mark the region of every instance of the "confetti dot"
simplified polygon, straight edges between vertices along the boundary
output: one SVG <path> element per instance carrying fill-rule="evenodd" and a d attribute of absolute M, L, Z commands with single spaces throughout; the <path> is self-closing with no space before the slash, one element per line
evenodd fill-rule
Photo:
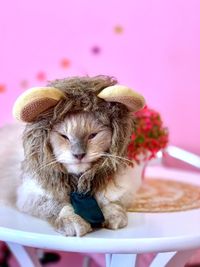
<path fill-rule="evenodd" d="M 61 67 L 64 68 L 68 68 L 70 65 L 70 60 L 66 59 L 68 58 L 63 58 L 60 63 Z"/>
<path fill-rule="evenodd" d="M 6 86 L 2 84 L 0 84 L 0 93 L 2 93 L 6 91 Z"/>
<path fill-rule="evenodd" d="M 122 32 L 124 31 L 122 26 L 118 25 L 114 27 L 114 32 L 118 34 L 124 33 Z"/>
<path fill-rule="evenodd" d="M 40 81 L 45 81 L 46 79 L 46 73 L 42 71 L 40 72 L 38 72 L 36 76 L 37 80 Z"/>
<path fill-rule="evenodd" d="M 94 48 L 93 46 L 91 50 L 93 54 L 98 54 L 102 51 L 101 50 L 99 46 L 94 46 Z"/>
<path fill-rule="evenodd" d="M 20 82 L 20 86 L 23 88 L 27 88 L 28 86 L 28 81 L 27 80 L 23 80 Z"/>

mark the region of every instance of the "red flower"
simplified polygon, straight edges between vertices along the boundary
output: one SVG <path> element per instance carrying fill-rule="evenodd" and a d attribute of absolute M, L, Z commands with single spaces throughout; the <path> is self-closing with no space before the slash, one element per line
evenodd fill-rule
<path fill-rule="evenodd" d="M 136 122 L 133 134 L 132 134 L 130 143 L 128 147 L 128 157 L 135 160 L 138 162 L 141 160 L 137 157 L 143 153 L 144 160 L 148 160 L 155 157 L 157 152 L 162 149 L 166 147 L 168 143 L 168 129 L 164 127 L 159 113 L 151 109 L 146 106 L 144 109 L 136 113 Z"/>

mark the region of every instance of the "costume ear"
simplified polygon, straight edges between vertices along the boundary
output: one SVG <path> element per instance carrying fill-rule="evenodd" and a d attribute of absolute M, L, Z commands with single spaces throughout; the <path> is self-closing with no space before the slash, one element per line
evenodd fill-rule
<path fill-rule="evenodd" d="M 111 86 L 107 87 L 101 91 L 98 95 L 98 96 L 108 102 L 118 102 L 123 104 L 132 112 L 136 112 L 144 107 L 145 103 L 145 101 L 144 97 L 131 89 L 125 86 L 119 85 L 113 85 L 115 86 Z"/>
<path fill-rule="evenodd" d="M 26 90 L 23 94 L 18 97 L 14 105 L 13 110 L 13 116 L 17 119 L 24 122 L 32 122 L 39 114 L 48 109 L 56 105 L 60 99 L 64 97 L 62 91 L 56 88 L 50 87 L 36 87 Z"/>

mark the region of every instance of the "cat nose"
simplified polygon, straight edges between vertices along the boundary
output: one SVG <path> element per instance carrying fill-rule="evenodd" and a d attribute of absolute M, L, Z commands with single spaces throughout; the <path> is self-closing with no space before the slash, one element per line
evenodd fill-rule
<path fill-rule="evenodd" d="M 83 153 L 79 154 L 73 154 L 74 157 L 80 160 L 86 155 L 86 153 Z"/>

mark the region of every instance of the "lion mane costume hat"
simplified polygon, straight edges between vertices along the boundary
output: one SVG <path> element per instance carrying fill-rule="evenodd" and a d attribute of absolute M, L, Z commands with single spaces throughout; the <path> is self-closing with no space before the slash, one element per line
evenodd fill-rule
<path fill-rule="evenodd" d="M 77 112 L 93 112 L 98 120 L 100 120 L 103 124 L 111 126 L 112 130 L 112 139 L 111 146 L 108 152 L 119 157 L 127 157 L 127 149 L 133 129 L 134 123 L 134 118 L 133 114 L 144 107 L 145 101 L 142 95 L 125 86 L 117 85 L 117 80 L 112 77 L 102 75 L 93 77 L 75 77 L 64 79 L 56 80 L 48 84 L 47 87 L 38 87 L 32 88 L 26 91 L 17 99 L 13 108 L 13 114 L 16 119 L 27 123 L 23 138 L 25 157 L 23 164 L 23 169 L 29 172 L 38 174 L 41 179 L 40 183 L 54 191 L 63 186 L 67 186 L 76 187 L 80 192 L 95 191 L 106 184 L 107 177 L 111 177 L 123 163 L 122 161 L 117 161 L 110 158 L 101 158 L 94 164 L 93 168 L 86 172 L 78 181 L 74 181 L 60 163 L 55 166 L 42 169 L 38 167 L 52 161 L 53 154 L 49 139 L 49 133 L 54 125 L 64 120 L 67 114 Z"/>

